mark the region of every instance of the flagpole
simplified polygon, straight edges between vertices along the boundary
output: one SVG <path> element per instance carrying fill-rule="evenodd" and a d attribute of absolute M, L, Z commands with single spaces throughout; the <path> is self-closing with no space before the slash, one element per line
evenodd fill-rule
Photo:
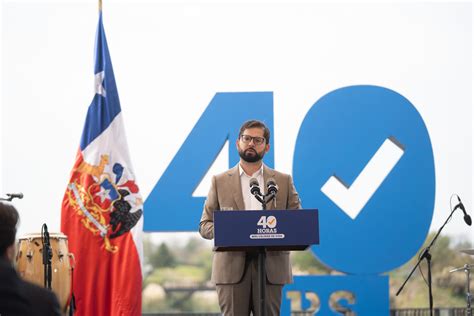
<path fill-rule="evenodd" d="M 103 11 L 102 10 L 102 0 L 99 0 L 98 3 L 99 8 L 99 12 Z"/>

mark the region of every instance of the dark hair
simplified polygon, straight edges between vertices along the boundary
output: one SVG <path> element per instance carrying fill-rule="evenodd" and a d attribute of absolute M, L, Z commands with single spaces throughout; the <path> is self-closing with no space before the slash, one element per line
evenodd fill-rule
<path fill-rule="evenodd" d="M 0 202 L 0 256 L 5 255 L 7 248 L 14 244 L 16 235 L 16 227 L 18 223 L 19 219 L 19 213 L 13 205 L 5 203 Z"/>
<path fill-rule="evenodd" d="M 244 122 L 240 129 L 239 134 L 239 140 L 241 136 L 246 129 L 255 128 L 259 128 L 263 129 L 264 133 L 264 135 L 263 135 L 266 140 L 266 144 L 269 144 L 270 140 L 270 131 L 266 125 L 261 121 L 257 120 L 251 120 Z"/>

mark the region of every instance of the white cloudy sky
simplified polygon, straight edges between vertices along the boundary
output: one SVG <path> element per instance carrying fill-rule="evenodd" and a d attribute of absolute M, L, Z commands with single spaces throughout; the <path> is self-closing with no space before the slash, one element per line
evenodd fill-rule
<path fill-rule="evenodd" d="M 104 1 L 104 21 L 119 91 L 133 164 L 143 195 L 147 196 L 216 92 L 233 91 L 274 91 L 275 167 L 291 173 L 294 143 L 299 126 L 310 107 L 324 94 L 346 85 L 369 84 L 385 86 L 402 94 L 415 105 L 427 124 L 434 150 L 437 181 L 435 213 L 431 229 L 438 229 L 449 213 L 449 199 L 452 193 L 459 193 L 468 209 L 472 210 L 473 147 L 472 78 L 472 5 L 469 1 L 455 4 L 439 2 L 360 3 L 356 2 L 284 1 Z M 98 4 L 94 1 L 5 1 L 1 2 L 1 138 L 1 178 L 0 193 L 23 192 L 26 198 L 15 203 L 21 211 L 22 219 L 20 234 L 38 231 L 44 221 L 52 231 L 59 231 L 61 202 L 77 150 L 86 112 L 93 95 L 93 53 Z M 459 213 L 444 230 L 452 236 L 474 240 L 473 230 L 465 225 Z M 201 192 L 206 192 L 209 183 L 206 177 Z M 211 172 L 226 168 L 219 162 Z"/>

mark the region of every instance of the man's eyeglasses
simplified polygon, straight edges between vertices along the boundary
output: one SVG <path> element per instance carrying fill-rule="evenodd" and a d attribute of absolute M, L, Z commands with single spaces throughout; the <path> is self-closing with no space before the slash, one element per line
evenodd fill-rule
<path fill-rule="evenodd" d="M 247 135 L 241 135 L 240 137 L 241 141 L 247 144 L 251 142 L 253 139 L 254 144 L 257 145 L 261 145 L 265 143 L 265 138 L 263 137 L 254 137 Z"/>

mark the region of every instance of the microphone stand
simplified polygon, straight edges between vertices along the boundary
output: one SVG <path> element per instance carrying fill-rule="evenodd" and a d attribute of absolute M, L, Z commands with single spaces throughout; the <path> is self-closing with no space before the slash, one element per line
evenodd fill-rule
<path fill-rule="evenodd" d="M 50 238 L 46 223 L 42 225 L 42 236 L 43 250 L 42 254 L 43 254 L 44 276 L 44 287 L 51 290 L 52 270 L 51 263 L 52 255 L 52 251 L 50 243 Z"/>
<path fill-rule="evenodd" d="M 266 205 L 277 196 L 276 195 L 274 192 L 269 193 L 266 195 L 265 196 L 263 195 L 259 192 L 254 192 L 256 193 L 253 193 L 255 198 L 262 204 L 262 210 L 266 210 Z"/>
<path fill-rule="evenodd" d="M 265 247 L 258 247 L 258 274 L 259 278 L 258 282 L 259 288 L 259 304 L 261 313 L 259 314 L 262 316 L 267 316 L 266 309 L 265 299 L 266 281 L 266 273 L 265 264 L 266 258 Z M 262 210 L 266 210 L 267 203 L 274 199 L 276 196 L 275 192 L 268 193 L 267 195 L 262 195 L 259 190 L 257 191 L 252 191 L 252 193 L 255 197 L 262 205 Z"/>
<path fill-rule="evenodd" d="M 432 286 L 431 263 L 431 256 L 430 249 L 434 244 L 443 229 L 448 222 L 451 218 L 453 214 L 456 210 L 456 208 L 454 208 L 444 223 L 440 228 L 435 236 L 430 243 L 428 247 L 424 248 L 416 264 L 413 268 L 408 276 L 398 291 L 397 290 L 396 296 L 399 295 L 410 278 L 423 259 L 426 259 L 428 266 L 428 280 L 429 296 L 429 300 L 430 316 L 433 316 L 433 305 Z"/>

